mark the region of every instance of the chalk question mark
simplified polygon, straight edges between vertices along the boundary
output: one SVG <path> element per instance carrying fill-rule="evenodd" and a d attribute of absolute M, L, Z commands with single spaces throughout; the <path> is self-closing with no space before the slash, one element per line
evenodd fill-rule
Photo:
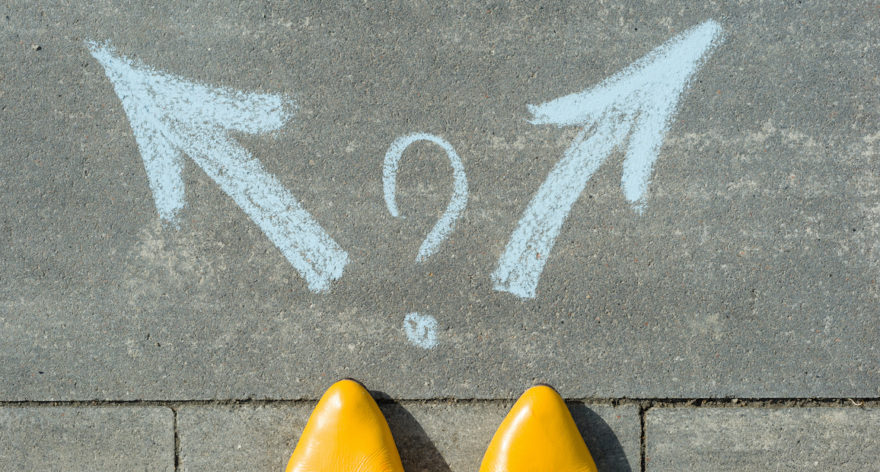
<path fill-rule="evenodd" d="M 396 139 L 391 145 L 384 158 L 383 177 L 383 187 L 386 206 L 390 214 L 396 218 L 404 218 L 399 212 L 395 199 L 397 174 L 402 153 L 408 146 L 417 141 L 430 141 L 441 147 L 447 153 L 453 172 L 453 192 L 449 203 L 444 213 L 438 220 L 421 245 L 415 261 L 420 263 L 436 252 L 439 246 L 453 230 L 456 222 L 465 208 L 467 201 L 467 183 L 464 168 L 460 158 L 450 143 L 435 135 L 423 133 L 415 133 Z M 429 350 L 437 344 L 436 335 L 437 320 L 431 316 L 417 313 L 410 313 L 404 319 L 404 331 L 412 344 Z"/>

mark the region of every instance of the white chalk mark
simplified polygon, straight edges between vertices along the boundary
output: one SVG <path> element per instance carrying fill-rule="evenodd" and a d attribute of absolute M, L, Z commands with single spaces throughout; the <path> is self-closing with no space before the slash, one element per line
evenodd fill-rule
<path fill-rule="evenodd" d="M 396 189 L 396 180 L 400 159 L 404 150 L 414 142 L 424 140 L 432 142 L 444 149 L 450 161 L 453 172 L 453 193 L 445 211 L 424 240 L 416 258 L 416 262 L 422 262 L 435 253 L 438 247 L 448 236 L 454 228 L 455 222 L 466 207 L 468 190 L 464 167 L 460 158 L 450 143 L 435 135 L 423 133 L 414 133 L 397 139 L 392 143 L 384 158 L 383 179 L 384 198 L 389 212 L 394 217 L 401 217 L 395 201 Z"/>
<path fill-rule="evenodd" d="M 262 230 L 306 281 L 311 292 L 322 292 L 329 289 L 330 282 L 340 278 L 349 257 L 273 175 L 269 174 L 251 154 L 228 136 L 228 130 L 250 133 L 263 133 L 278 129 L 291 117 L 293 104 L 279 95 L 242 92 L 204 86 L 136 64 L 122 56 L 117 56 L 109 46 L 86 42 L 90 52 L 103 67 L 123 105 L 141 153 L 159 216 L 164 220 L 176 225 L 177 214 L 184 207 L 183 154 L 188 155 Z"/>
<path fill-rule="evenodd" d="M 406 315 L 404 322 L 404 330 L 406 335 L 410 342 L 419 347 L 426 349 L 431 349 L 437 344 L 436 335 L 436 331 L 437 323 L 436 319 L 429 315 L 424 315 L 417 313 L 411 313 Z"/>
<path fill-rule="evenodd" d="M 578 125 L 583 127 L 530 202 L 512 235 L 492 276 L 495 290 L 509 292 L 522 298 L 534 298 L 538 281 L 560 230 L 572 207 L 592 175 L 607 158 L 615 148 L 627 140 L 621 185 L 625 196 L 638 212 L 643 211 L 650 176 L 672 116 L 675 112 L 681 95 L 706 56 L 721 39 L 721 26 L 711 19 L 676 36 L 601 83 L 585 91 L 569 95 L 529 108 L 533 115 L 532 124 Z"/>

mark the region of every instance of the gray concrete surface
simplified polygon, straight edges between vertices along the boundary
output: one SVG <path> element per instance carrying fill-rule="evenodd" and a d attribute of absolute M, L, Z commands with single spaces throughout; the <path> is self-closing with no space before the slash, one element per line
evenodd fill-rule
<path fill-rule="evenodd" d="M 172 409 L 162 407 L 118 407 L 0 407 L 0 469 L 8 472 L 41 470 L 46 471 L 92 472 L 101 471 L 143 471 L 172 472 L 175 467 L 174 430 Z"/>
<path fill-rule="evenodd" d="M 293 405 L 243 406 L 186 406 L 179 409 L 180 471 L 279 471 L 283 469 L 296 444 L 314 405 L 311 401 Z M 511 405 L 505 402 L 402 402 L 382 405 L 407 472 L 477 471 L 489 441 Z M 639 470 L 639 447 L 640 427 L 637 406 L 613 407 L 570 403 L 570 409 L 601 471 L 622 471 Z"/>
<path fill-rule="evenodd" d="M 404 2 L 331 5 L 327 2 L 68 2 L 9 0 L 0 6 L 0 286 L 0 470 L 172 470 L 176 459 L 180 470 L 281 470 L 314 401 L 336 378 L 354 377 L 379 390 L 408 470 L 473 470 L 510 402 L 534 382 L 551 382 L 567 398 L 657 406 L 669 399 L 865 398 L 873 408 L 778 409 L 780 402 L 745 408 L 650 408 L 643 431 L 636 408 L 569 404 L 602 470 L 638 470 L 643 452 L 648 470 L 874 469 L 880 391 L 880 130 L 880 25 L 876 1 L 680 3 L 668 0 L 603 2 Z M 178 228 L 161 224 L 129 119 L 110 81 L 84 44 L 88 40 L 112 43 L 117 53 L 159 70 L 205 85 L 286 95 L 299 105 L 291 122 L 269 135 L 232 134 L 301 204 L 349 255 L 349 264 L 328 293 L 314 294 L 260 228 L 187 156 L 183 173 L 187 197 Z M 527 106 L 592 87 L 677 34 L 710 18 L 722 26 L 725 39 L 698 70 L 674 117 L 654 168 L 644 213 L 633 211 L 620 190 L 623 154 L 616 151 L 590 180 L 562 228 L 532 301 L 494 290 L 490 276 L 528 202 L 579 130 L 530 125 Z M 391 218 L 382 195 L 382 158 L 394 139 L 421 130 L 449 140 L 463 161 L 469 185 L 469 203 L 450 238 L 422 265 L 413 261 L 420 244 L 447 204 L 453 183 L 447 159 L 437 147 L 415 144 L 402 156 L 397 203 L 406 219 Z M 426 351 L 407 340 L 403 318 L 414 311 L 437 319 L 436 346 Z M 176 452 L 172 408 L 178 409 Z"/>
<path fill-rule="evenodd" d="M 301 4 L 217 1 L 190 3 L 53 2 L 14 0 L 0 4 L 0 262 L 0 400 L 60 400 L 315 399 L 332 380 L 352 375 L 398 399 L 467 398 L 511 399 L 537 380 L 553 383 L 568 398 L 805 397 L 877 397 L 880 392 L 880 290 L 880 176 L 878 172 L 880 29 L 875 2 L 633 2 L 489 3 Z M 327 294 L 314 294 L 254 223 L 189 159 L 184 170 L 187 200 L 179 229 L 161 226 L 130 125 L 109 80 L 83 44 L 85 40 L 110 41 L 119 53 L 163 71 L 213 86 L 286 94 L 300 105 L 292 122 L 270 136 L 233 136 L 280 180 L 351 257 L 344 274 Z M 530 125 L 526 107 L 593 86 L 676 34 L 710 18 L 722 24 L 726 39 L 698 72 L 669 130 L 655 169 L 644 214 L 634 212 L 620 193 L 621 154 L 599 169 L 575 204 L 546 266 L 534 301 L 493 290 L 490 275 L 529 199 L 571 142 L 578 129 Z M 435 132 L 453 144 L 464 162 L 470 186 L 469 204 L 450 239 L 424 265 L 413 262 L 417 249 L 449 198 L 451 179 L 446 158 L 436 147 L 414 145 L 403 158 L 398 202 L 407 219 L 392 219 L 382 201 L 381 160 L 393 139 L 415 131 Z M 427 351 L 407 343 L 402 318 L 414 310 L 438 319 L 438 346 Z"/>
<path fill-rule="evenodd" d="M 802 408 L 767 409 L 763 408 L 652 408 L 646 414 L 646 471 L 793 471 L 816 470 L 851 471 L 880 471 L 878 451 L 880 451 L 880 409 Z"/>

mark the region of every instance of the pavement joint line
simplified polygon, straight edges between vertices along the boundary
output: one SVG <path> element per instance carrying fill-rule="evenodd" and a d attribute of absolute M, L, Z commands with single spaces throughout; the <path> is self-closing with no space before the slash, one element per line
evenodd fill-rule
<path fill-rule="evenodd" d="M 647 412 L 652 406 L 643 404 L 639 406 L 639 413 L 638 411 L 640 425 L 639 448 L 640 471 L 646 471 L 647 446 L 646 419 Z"/>
<path fill-rule="evenodd" d="M 174 470 L 175 472 L 179 470 L 180 462 L 180 440 L 178 420 L 178 414 L 177 407 L 170 407 L 173 415 L 173 423 L 174 445 Z"/>
<path fill-rule="evenodd" d="M 565 398 L 566 403 L 579 403 L 617 407 L 631 405 L 638 407 L 646 413 L 651 408 L 799 408 L 818 407 L 841 408 L 873 408 L 880 407 L 880 397 L 841 397 L 825 398 L 803 397 L 779 398 L 683 398 L 679 399 L 659 398 L 587 398 Z M 0 401 L 0 408 L 12 407 L 166 407 L 174 411 L 175 421 L 178 407 L 203 406 L 290 406 L 316 404 L 319 399 L 216 399 L 214 400 L 26 400 Z M 379 404 L 434 404 L 438 405 L 499 404 L 509 404 L 515 402 L 516 398 L 470 399 L 438 398 L 424 399 L 394 399 L 382 397 L 375 400 Z"/>

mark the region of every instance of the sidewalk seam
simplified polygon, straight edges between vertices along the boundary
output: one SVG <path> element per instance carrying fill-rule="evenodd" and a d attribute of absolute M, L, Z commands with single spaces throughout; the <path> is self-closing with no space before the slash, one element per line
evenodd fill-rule
<path fill-rule="evenodd" d="M 873 408 L 880 407 L 880 397 L 838 397 L 834 398 L 646 398 L 565 398 L 565 402 L 578 402 L 587 404 L 613 406 L 634 406 L 646 409 L 655 407 L 664 408 L 699 408 L 703 407 L 746 408 L 794 408 L 817 407 L 858 408 Z M 176 418 L 177 408 L 191 406 L 217 406 L 312 405 L 317 403 L 318 399 L 226 399 L 204 400 L 93 400 L 0 400 L 0 407 L 167 407 L 173 410 Z M 377 404 L 456 404 L 460 405 L 477 404 L 511 404 L 516 400 L 509 398 L 487 399 L 457 399 L 453 398 L 405 399 L 376 398 Z"/>
<path fill-rule="evenodd" d="M 647 410 L 651 408 L 651 404 L 643 404 L 639 406 L 640 436 L 640 468 L 641 472 L 646 472 L 646 452 L 647 442 L 646 419 Z"/>
<path fill-rule="evenodd" d="M 174 445 L 174 471 L 177 472 L 179 471 L 180 463 L 180 440 L 178 424 L 178 412 L 176 407 L 172 406 L 170 408 L 173 414 L 173 423 Z"/>

